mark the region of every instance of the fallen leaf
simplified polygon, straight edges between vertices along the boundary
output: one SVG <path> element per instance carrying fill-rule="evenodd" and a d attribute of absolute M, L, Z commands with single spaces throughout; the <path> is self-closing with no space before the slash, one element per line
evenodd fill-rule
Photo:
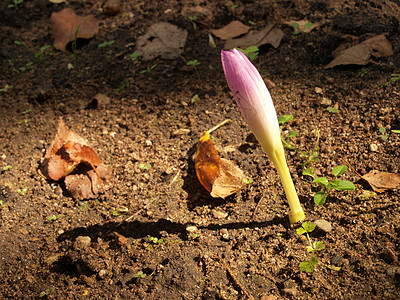
<path fill-rule="evenodd" d="M 365 65 L 369 63 L 371 55 L 378 58 L 383 57 L 388 57 L 394 54 L 392 47 L 389 41 L 386 39 L 385 34 L 383 34 L 370 38 L 359 44 L 355 45 L 343 50 L 342 49 L 351 42 L 347 40 L 338 47 L 334 52 L 335 58 L 329 64 L 325 66 L 325 69 L 334 67 L 340 65 L 347 65 L 351 64 L 358 65 Z M 354 37 L 350 36 L 346 36 L 346 38 L 351 37 L 354 42 Z"/>
<path fill-rule="evenodd" d="M 400 173 L 381 172 L 377 170 L 373 170 L 368 173 L 362 176 L 361 177 L 369 183 L 375 192 L 379 192 L 380 193 L 385 191 L 388 189 L 394 189 L 400 186 Z"/>
<path fill-rule="evenodd" d="M 259 47 L 265 44 L 271 44 L 275 49 L 279 46 L 282 39 L 284 35 L 283 31 L 275 26 L 275 24 L 269 24 L 263 29 L 259 31 L 251 31 L 244 36 L 240 38 L 233 39 L 227 40 L 224 46 L 225 49 L 230 49 L 238 47 L 242 48 L 246 48 L 250 46 L 255 46 Z"/>
<path fill-rule="evenodd" d="M 182 53 L 184 45 L 185 45 L 188 33 L 186 30 L 182 29 L 175 25 L 169 23 L 163 22 L 152 24 L 144 35 L 138 37 L 136 45 L 136 49 L 142 57 L 143 60 L 146 61 L 151 60 L 159 56 L 165 59 L 174 59 L 178 57 Z"/>
<path fill-rule="evenodd" d="M 43 161 L 40 168 L 41 173 L 48 179 L 58 181 L 65 178 L 65 184 L 68 185 L 67 190 L 70 190 L 73 197 L 79 199 L 85 195 L 91 195 L 92 198 L 99 193 L 96 181 L 102 186 L 104 191 L 107 189 L 103 186 L 102 178 L 109 178 L 111 171 L 108 167 L 103 165 L 98 155 L 88 144 L 86 140 L 67 127 L 61 118 L 60 119 L 56 136 L 47 150 Z M 97 175 L 97 181 L 93 177 L 92 173 Z M 73 172 L 75 173 L 69 176 Z"/>
<path fill-rule="evenodd" d="M 296 32 L 308 33 L 310 32 L 317 27 L 318 27 L 318 24 L 313 23 L 307 20 L 300 20 L 298 21 L 294 20 L 290 20 L 292 21 L 283 22 L 283 23 L 292 27 L 295 33 Z"/>
<path fill-rule="evenodd" d="M 385 34 L 382 34 L 368 39 L 361 43 L 363 44 L 367 46 L 368 46 L 370 52 L 372 56 L 379 58 L 382 57 L 389 57 L 393 55 L 394 54 L 391 43 L 386 39 Z"/>
<path fill-rule="evenodd" d="M 212 34 L 219 38 L 223 40 L 226 40 L 234 38 L 246 33 L 249 31 L 250 27 L 245 25 L 239 21 L 236 21 L 236 20 L 231 22 L 227 25 L 219 29 L 215 29 L 211 30 Z"/>
<path fill-rule="evenodd" d="M 52 33 L 54 40 L 54 47 L 59 50 L 63 51 L 67 51 L 66 47 L 68 43 L 74 41 L 76 32 L 77 32 L 77 38 L 89 39 L 98 33 L 99 28 L 99 24 L 93 15 L 85 16 L 77 16 L 74 11 L 70 8 L 66 8 L 58 12 L 53 12 L 50 18 L 50 22 L 52 26 Z"/>
<path fill-rule="evenodd" d="M 205 132 L 201 137 L 199 141 L 195 158 L 195 168 L 197 176 L 200 182 L 210 194 L 213 198 L 225 198 L 241 189 L 245 185 L 244 181 L 245 177 L 243 171 L 233 163 L 227 159 L 221 158 L 210 139 L 210 133 L 217 128 L 229 121 L 228 120 Z"/>

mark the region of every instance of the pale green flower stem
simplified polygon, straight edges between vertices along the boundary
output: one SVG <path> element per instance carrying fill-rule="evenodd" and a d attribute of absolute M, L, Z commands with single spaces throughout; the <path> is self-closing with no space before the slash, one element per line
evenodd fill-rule
<path fill-rule="evenodd" d="M 269 156 L 276 168 L 280 177 L 290 208 L 289 220 L 291 224 L 293 224 L 304 220 L 305 216 L 304 212 L 299 200 L 295 187 L 286 162 L 284 150 L 281 143 Z"/>

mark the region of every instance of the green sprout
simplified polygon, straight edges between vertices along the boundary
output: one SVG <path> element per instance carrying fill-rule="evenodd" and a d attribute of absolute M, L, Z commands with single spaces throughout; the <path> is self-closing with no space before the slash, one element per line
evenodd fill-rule
<path fill-rule="evenodd" d="M 127 56 L 134 62 L 135 61 L 141 56 L 139 52 L 137 51 L 135 51 L 131 54 Z"/>
<path fill-rule="evenodd" d="M 290 139 L 296 136 L 297 136 L 298 132 L 295 130 L 291 131 L 290 131 L 286 140 L 285 140 L 282 135 L 281 138 L 283 144 L 285 148 L 290 149 L 295 149 L 294 147 L 290 145 Z M 278 122 L 281 126 L 282 125 L 290 121 L 294 118 L 293 115 L 283 115 L 278 118 Z"/>
<path fill-rule="evenodd" d="M 140 271 L 134 275 L 133 274 L 133 278 L 139 278 L 143 279 L 146 278 L 147 275 L 144 273 L 142 272 L 144 271 Z"/>
<path fill-rule="evenodd" d="M 0 93 L 3 93 L 4 91 L 4 93 L 11 89 L 12 89 L 13 86 L 7 85 L 6 83 L 5 87 L 0 89 Z"/>
<path fill-rule="evenodd" d="M 53 292 L 54 292 L 56 288 L 54 287 L 50 287 L 52 288 L 49 288 L 39 294 L 39 297 L 42 298 L 49 295 Z"/>
<path fill-rule="evenodd" d="M 188 66 L 192 66 L 196 67 L 196 66 L 200 65 L 200 62 L 196 59 L 188 61 L 187 61 L 186 65 Z"/>
<path fill-rule="evenodd" d="M 27 188 L 22 188 L 24 189 L 18 189 L 15 191 L 21 195 L 25 195 L 27 191 Z"/>
<path fill-rule="evenodd" d="M 397 74 L 393 73 L 395 74 L 391 74 L 391 76 L 388 81 L 390 83 L 395 82 L 400 80 L 400 73 Z"/>
<path fill-rule="evenodd" d="M 109 41 L 107 41 L 102 43 L 98 45 L 98 48 L 102 48 L 107 47 L 115 43 L 115 41 L 113 40 Z"/>
<path fill-rule="evenodd" d="M 296 31 L 293 32 L 293 36 L 296 36 L 303 32 L 304 30 L 305 29 L 307 29 L 315 25 L 314 24 L 313 22 L 306 22 L 308 23 L 304 24 L 304 29 L 302 29 L 300 29 L 300 24 L 296 22 L 292 22 L 291 24 L 292 28 Z"/>
<path fill-rule="evenodd" d="M 129 86 L 127 82 L 125 81 L 124 81 L 119 88 L 114 91 L 115 94 L 119 94 L 125 89 Z"/>
<path fill-rule="evenodd" d="M 400 130 L 391 130 L 391 132 L 395 133 L 400 134 Z"/>
<path fill-rule="evenodd" d="M 144 170 L 148 170 L 152 167 L 151 166 L 150 164 L 140 163 L 139 163 L 138 168 L 139 166 L 139 169 Z"/>
<path fill-rule="evenodd" d="M 324 204 L 328 196 L 330 190 L 334 189 L 338 191 L 346 191 L 355 190 L 355 186 L 352 182 L 345 180 L 339 180 L 338 177 L 346 172 L 348 168 L 346 165 L 342 165 L 333 167 L 332 172 L 335 178 L 331 182 L 325 177 L 320 177 L 316 176 L 314 171 L 312 167 L 308 168 L 303 171 L 303 175 L 312 177 L 313 179 L 312 183 L 316 183 L 323 188 L 323 190 L 316 192 L 314 196 L 314 203 L 318 206 Z"/>
<path fill-rule="evenodd" d="M 0 207 L 5 207 L 6 205 L 2 202 L 4 201 L 0 200 Z"/>
<path fill-rule="evenodd" d="M 388 139 L 389 135 L 386 130 L 386 128 L 382 127 L 380 129 L 379 127 L 379 132 L 382 133 L 378 136 L 384 141 L 386 141 Z"/>
<path fill-rule="evenodd" d="M 80 27 L 90 16 L 85 17 L 82 21 L 78 26 L 75 32 L 74 41 L 72 43 L 71 48 L 72 52 L 72 56 L 76 56 L 77 54 L 76 55 L 77 46 L 78 34 Z"/>
<path fill-rule="evenodd" d="M 164 242 L 163 239 L 160 238 L 159 240 L 159 238 L 150 236 L 149 239 L 149 241 L 153 243 L 154 244 L 162 244 Z"/>
<path fill-rule="evenodd" d="M 198 101 L 196 100 L 199 100 L 199 96 L 200 95 L 196 94 L 191 98 L 190 103 L 191 104 L 193 104 Z"/>
<path fill-rule="evenodd" d="M 11 4 L 8 5 L 8 8 L 18 8 L 22 7 L 22 5 L 24 1 L 25 0 L 13 0 Z"/>
<path fill-rule="evenodd" d="M 47 217 L 46 219 L 49 221 L 54 221 L 58 219 L 64 215 L 60 214 L 57 214 L 59 215 L 52 215 Z"/>
<path fill-rule="evenodd" d="M 325 249 L 326 247 L 322 241 L 318 241 L 312 242 L 309 233 L 313 232 L 316 226 L 316 224 L 306 221 L 296 230 L 297 234 L 301 235 L 305 234 L 309 245 L 306 248 L 308 253 L 312 253 L 312 257 L 308 260 L 299 263 L 299 267 L 301 272 L 305 272 L 312 273 L 315 269 L 319 262 L 316 253 Z M 338 271 L 342 268 L 334 266 L 324 266 L 336 271 Z"/>
<path fill-rule="evenodd" d="M 256 46 L 250 46 L 245 49 L 240 49 L 242 48 L 237 47 L 237 50 L 241 51 L 244 54 L 248 57 L 250 61 L 252 61 L 258 57 L 259 52 L 259 48 Z"/>
<path fill-rule="evenodd" d="M 146 68 L 146 69 L 140 71 L 139 73 L 141 74 L 146 73 L 150 75 L 151 75 L 152 71 L 157 65 L 158 64 L 155 64 L 151 66 Z"/>
<path fill-rule="evenodd" d="M 249 178 L 246 178 L 242 179 L 242 182 L 245 184 L 251 184 L 253 181 L 253 179 Z"/>
<path fill-rule="evenodd" d="M 337 113 L 338 112 L 338 108 L 334 107 L 327 107 L 326 110 L 331 113 Z"/>
<path fill-rule="evenodd" d="M 40 62 L 42 62 L 44 53 L 45 51 L 46 50 L 52 46 L 49 45 L 45 45 L 40 48 L 39 52 L 35 53 L 34 55 L 36 59 Z"/>
<path fill-rule="evenodd" d="M 7 165 L 2 168 L 2 172 L 12 169 L 12 166 L 11 165 Z"/>

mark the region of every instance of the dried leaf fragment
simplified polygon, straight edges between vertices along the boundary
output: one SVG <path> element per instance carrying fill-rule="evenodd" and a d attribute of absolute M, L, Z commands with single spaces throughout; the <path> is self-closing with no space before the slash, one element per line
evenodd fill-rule
<path fill-rule="evenodd" d="M 200 138 L 197 149 L 197 152 L 195 156 L 195 168 L 197 176 L 200 182 L 210 194 L 213 198 L 225 198 L 241 189 L 245 185 L 244 181 L 245 177 L 243 171 L 233 163 L 227 159 L 221 158 L 210 139 L 210 132 L 225 123 L 223 122 L 212 129 L 205 132 Z"/>
<path fill-rule="evenodd" d="M 388 57 L 394 54 L 391 43 L 386 39 L 385 34 L 382 34 L 368 39 L 361 43 L 350 47 L 346 49 L 342 50 L 350 41 L 347 41 L 339 46 L 334 52 L 336 56 L 329 64 L 325 66 L 325 69 L 334 67 L 340 65 L 347 65 L 351 64 L 358 65 L 364 65 L 368 64 L 370 59 L 371 55 L 378 58 L 383 57 Z M 347 39 L 352 36 L 345 36 Z"/>
<path fill-rule="evenodd" d="M 74 11 L 70 8 L 66 8 L 58 12 L 53 12 L 50 18 L 50 22 L 52 26 L 52 35 L 54 39 L 54 47 L 59 50 L 63 51 L 67 51 L 66 47 L 68 43 L 74 41 L 76 32 L 77 32 L 77 38 L 89 39 L 98 33 L 99 28 L 99 24 L 93 15 L 85 16 L 77 16 Z"/>
<path fill-rule="evenodd" d="M 224 46 L 225 49 L 230 49 L 238 47 L 242 48 L 246 48 L 250 46 L 255 46 L 259 47 L 265 44 L 271 44 L 275 49 L 279 46 L 282 39 L 284 35 L 283 31 L 279 28 L 274 25 L 276 24 L 270 24 L 266 26 L 266 27 L 259 31 L 251 31 L 244 36 L 240 38 L 233 39 L 227 40 Z"/>
<path fill-rule="evenodd" d="M 43 161 L 40 167 L 41 173 L 48 179 L 58 181 L 65 178 L 65 182 L 67 189 L 75 199 L 82 199 L 89 195 L 91 199 L 99 193 L 99 189 L 96 185 L 100 184 L 105 191 L 102 178 L 110 179 L 111 173 L 110 169 L 102 164 L 100 159 L 96 152 L 88 145 L 88 142 L 66 126 L 62 119 L 60 118 L 59 124 L 56 136 L 47 150 Z M 96 175 L 96 178 L 93 177 L 92 173 Z"/>
<path fill-rule="evenodd" d="M 217 37 L 223 40 L 226 40 L 234 38 L 246 33 L 249 31 L 250 27 L 236 20 L 231 22 L 225 26 L 219 29 L 215 29 L 211 30 L 211 33 Z"/>
<path fill-rule="evenodd" d="M 360 177 L 365 180 L 370 184 L 374 191 L 380 193 L 385 191 L 388 189 L 394 189 L 400 186 L 400 173 L 381 172 L 377 170 L 373 170 L 368 173 Z"/>
<path fill-rule="evenodd" d="M 165 59 L 174 59 L 178 57 L 182 53 L 187 37 L 188 33 L 186 30 L 182 29 L 175 25 L 165 22 L 160 22 L 158 23 L 152 24 L 144 35 L 138 37 L 137 42 L 137 50 L 142 56 L 142 60 L 147 61 L 153 59 L 159 56 Z"/>

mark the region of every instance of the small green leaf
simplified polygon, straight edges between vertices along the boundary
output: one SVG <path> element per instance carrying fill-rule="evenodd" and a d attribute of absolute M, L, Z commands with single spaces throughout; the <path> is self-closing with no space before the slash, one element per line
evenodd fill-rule
<path fill-rule="evenodd" d="M 341 175 L 347 171 L 348 167 L 345 165 L 339 165 L 341 166 L 334 167 L 332 170 L 333 175 L 336 177 L 340 176 Z"/>
<path fill-rule="evenodd" d="M 249 178 L 245 178 L 241 181 L 246 184 L 251 184 L 253 181 L 254 180 Z"/>
<path fill-rule="evenodd" d="M 295 22 L 292 22 L 291 25 L 294 29 L 297 29 L 299 27 L 299 23 Z"/>
<path fill-rule="evenodd" d="M 341 269 L 341 267 L 333 266 L 325 266 L 328 268 L 335 271 L 340 271 Z"/>
<path fill-rule="evenodd" d="M 291 115 L 284 115 L 279 117 L 278 119 L 278 123 L 281 124 L 281 125 L 286 123 L 294 118 L 293 115 L 289 114 Z"/>
<path fill-rule="evenodd" d="M 318 261 L 316 257 L 312 257 L 309 261 L 305 261 L 300 263 L 299 265 L 300 269 L 300 271 L 305 272 L 311 273 L 313 272 L 315 268 L 318 263 Z"/>
<path fill-rule="evenodd" d="M 130 57 L 132 61 L 133 61 L 137 60 L 140 56 L 139 52 L 138 51 L 134 51 L 132 54 L 128 55 L 129 59 Z"/>
<path fill-rule="evenodd" d="M 143 170 L 148 170 L 152 167 L 151 166 L 150 164 L 140 163 L 139 163 L 138 167 Z"/>
<path fill-rule="evenodd" d="M 6 171 L 12 169 L 12 166 L 11 165 L 7 165 L 3 167 L 2 170 L 2 171 Z"/>
<path fill-rule="evenodd" d="M 300 235 L 304 234 L 305 232 L 306 234 L 306 230 L 302 227 L 298 227 L 300 228 L 297 228 L 296 233 Z"/>
<path fill-rule="evenodd" d="M 296 136 L 297 136 L 298 132 L 295 130 L 291 131 L 290 130 L 288 137 L 288 138 L 292 138 Z"/>
<path fill-rule="evenodd" d="M 327 111 L 331 113 L 337 113 L 338 112 L 338 108 L 332 107 L 327 107 Z"/>
<path fill-rule="evenodd" d="M 313 26 L 315 24 L 312 22 L 308 22 L 305 24 L 304 25 L 305 28 L 309 28 Z"/>
<path fill-rule="evenodd" d="M 391 132 L 400 134 L 400 130 L 391 130 Z"/>
<path fill-rule="evenodd" d="M 109 41 L 107 41 L 102 43 L 98 45 L 98 48 L 101 48 L 109 46 L 115 43 L 115 41 L 113 40 Z"/>
<path fill-rule="evenodd" d="M 382 127 L 380 129 L 379 127 L 379 132 L 383 134 L 384 133 L 386 132 L 386 128 Z"/>
<path fill-rule="evenodd" d="M 315 228 L 316 226 L 317 225 L 311 222 L 307 221 L 303 223 L 302 226 L 302 228 L 306 231 L 304 232 L 311 233 Z"/>
<path fill-rule="evenodd" d="M 355 185 L 351 182 L 346 180 L 339 180 L 336 187 L 334 187 L 336 191 L 337 189 L 338 191 L 342 190 L 354 190 L 356 189 Z"/>
<path fill-rule="evenodd" d="M 200 62 L 196 59 L 188 61 L 187 61 L 186 65 L 191 66 L 196 66 L 200 64 Z"/>
<path fill-rule="evenodd" d="M 314 202 L 317 206 L 322 205 L 325 203 L 327 196 L 328 195 L 323 192 L 324 191 L 321 191 L 317 192 L 314 196 Z"/>
<path fill-rule="evenodd" d="M 314 168 L 310 167 L 308 168 L 304 170 L 303 169 L 302 175 L 308 176 L 312 176 L 310 177 L 315 178 L 315 174 L 313 169 Z"/>
<path fill-rule="evenodd" d="M 317 241 L 315 242 L 313 247 L 315 251 L 320 251 L 325 249 L 325 246 L 322 241 Z"/>
<path fill-rule="evenodd" d="M 328 179 L 324 177 L 318 177 L 314 179 L 313 182 L 314 183 L 320 184 L 321 186 L 326 187 L 329 183 Z"/>

